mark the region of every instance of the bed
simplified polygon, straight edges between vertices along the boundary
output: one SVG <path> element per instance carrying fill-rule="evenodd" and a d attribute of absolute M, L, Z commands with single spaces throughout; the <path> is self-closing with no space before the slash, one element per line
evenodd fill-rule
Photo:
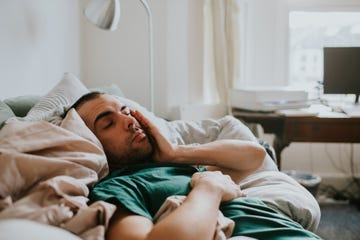
<path fill-rule="evenodd" d="M 115 205 L 100 201 L 88 205 L 89 189 L 108 173 L 106 158 L 101 145 L 73 109 L 63 118 L 64 111 L 83 94 L 93 90 L 103 91 L 115 95 L 127 105 L 142 112 L 158 125 L 164 135 L 174 144 L 185 144 L 204 143 L 218 139 L 235 138 L 257 141 L 256 138 L 244 124 L 239 125 L 236 119 L 231 116 L 226 116 L 220 119 L 209 119 L 197 121 L 167 121 L 154 115 L 139 104 L 125 97 L 121 90 L 115 85 L 90 90 L 73 74 L 66 72 L 59 82 L 50 92 L 43 96 L 19 96 L 0 101 L 0 225 L 1 239 L 15 239 L 33 237 L 37 239 L 47 239 L 50 234 L 55 239 L 103 239 L 110 219 L 115 210 Z M 300 223 L 305 228 L 314 232 L 320 222 L 320 208 L 315 198 L 303 187 L 289 176 L 279 171 L 271 157 L 267 156 L 263 165 L 259 170 L 242 181 L 241 188 L 248 196 L 258 198 L 274 209 Z"/>

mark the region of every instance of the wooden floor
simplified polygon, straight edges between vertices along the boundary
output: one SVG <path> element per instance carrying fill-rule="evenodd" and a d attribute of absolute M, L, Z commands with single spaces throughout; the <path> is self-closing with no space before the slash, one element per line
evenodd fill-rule
<path fill-rule="evenodd" d="M 356 206 L 344 203 L 326 203 L 324 204 L 320 204 L 321 212 L 321 219 L 318 230 L 316 232 L 319 236 L 326 240 L 360 240 L 360 210 Z"/>

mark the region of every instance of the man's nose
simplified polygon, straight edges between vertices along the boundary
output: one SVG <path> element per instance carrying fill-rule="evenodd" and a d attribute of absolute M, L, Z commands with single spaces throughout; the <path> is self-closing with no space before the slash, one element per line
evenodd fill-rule
<path fill-rule="evenodd" d="M 119 112 L 118 116 L 120 120 L 121 121 L 123 126 L 126 130 L 131 129 L 131 130 L 135 128 L 134 127 L 136 123 L 136 121 L 134 117 L 130 115 L 127 115 L 120 113 Z"/>

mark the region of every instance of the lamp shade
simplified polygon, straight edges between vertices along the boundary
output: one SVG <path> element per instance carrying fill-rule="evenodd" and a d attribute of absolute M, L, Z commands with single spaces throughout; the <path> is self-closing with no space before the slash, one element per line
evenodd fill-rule
<path fill-rule="evenodd" d="M 113 31 L 116 30 L 119 24 L 120 18 L 120 5 L 119 0 L 90 0 L 87 4 L 84 11 L 84 15 L 86 16 L 87 20 L 101 29 Z"/>

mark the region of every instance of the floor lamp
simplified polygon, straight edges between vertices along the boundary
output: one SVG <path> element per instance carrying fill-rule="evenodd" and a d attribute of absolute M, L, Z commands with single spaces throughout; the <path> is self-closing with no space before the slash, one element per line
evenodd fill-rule
<path fill-rule="evenodd" d="M 120 4 L 119 0 L 90 0 L 87 4 L 84 10 L 84 14 L 89 22 L 104 30 L 108 30 L 112 31 L 116 30 L 119 24 L 120 20 Z M 147 0 L 139 0 L 145 8 L 147 15 L 148 24 L 149 44 L 149 65 L 150 97 L 150 111 L 153 112 L 154 110 L 154 79 L 153 48 L 153 37 L 152 14 Z"/>

